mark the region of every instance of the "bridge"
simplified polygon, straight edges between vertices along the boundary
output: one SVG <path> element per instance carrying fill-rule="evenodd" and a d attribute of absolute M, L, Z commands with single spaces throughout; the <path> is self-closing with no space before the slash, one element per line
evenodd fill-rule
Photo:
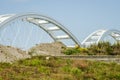
<path fill-rule="evenodd" d="M 110 30 L 98 30 L 90 34 L 82 43 L 82 45 L 86 47 L 91 45 L 92 44 L 97 44 L 99 42 L 103 41 L 105 37 L 109 36 L 115 40 L 114 44 L 116 42 L 120 42 L 120 31 L 112 29 Z M 110 42 L 110 40 L 106 40 L 109 42 Z"/>
<path fill-rule="evenodd" d="M 68 29 L 61 24 L 55 20 L 49 17 L 42 15 L 34 13 L 27 13 L 23 14 L 12 14 L 0 15 L 0 44 L 6 45 L 9 46 L 17 47 L 23 49 L 27 49 L 35 45 L 40 43 L 40 41 L 38 41 L 44 37 L 47 37 L 44 39 L 50 41 L 50 39 L 48 39 L 48 35 L 54 42 L 59 41 L 63 43 L 68 47 L 74 47 L 75 45 L 82 46 L 89 46 L 89 45 L 97 43 L 101 41 L 107 36 L 111 36 L 115 41 L 119 42 L 120 40 L 120 31 L 116 30 L 100 30 L 96 31 L 91 34 L 81 43 L 79 41 Z M 41 33 L 41 31 L 46 33 L 45 34 Z M 44 36 L 43 37 L 39 37 L 42 36 Z M 33 35 L 34 34 L 36 35 Z M 38 40 L 35 40 L 36 39 Z"/>

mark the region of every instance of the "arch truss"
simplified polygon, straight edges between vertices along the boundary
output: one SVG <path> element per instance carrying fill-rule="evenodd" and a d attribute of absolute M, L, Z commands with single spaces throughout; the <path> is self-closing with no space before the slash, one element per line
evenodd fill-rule
<path fill-rule="evenodd" d="M 75 46 L 76 44 L 80 46 L 80 43 L 72 33 L 62 25 L 58 22 L 46 16 L 41 15 L 32 13 L 29 13 L 25 14 L 14 14 L 0 15 L 0 30 L 4 28 L 12 22 L 16 20 L 21 19 L 33 24 L 36 25 L 42 29 L 48 34 L 49 34 L 50 37 L 55 41 L 60 41 L 62 42 L 64 40 L 72 40 L 74 42 Z M 65 33 L 61 35 L 59 34 L 60 35 L 55 35 L 56 32 L 60 32 Z M 66 45 L 69 46 L 74 46 L 72 45 Z M 50 25 L 52 26 L 49 26 Z"/>
<path fill-rule="evenodd" d="M 116 30 L 112 30 L 114 29 L 110 30 L 98 30 L 89 35 L 82 43 L 83 46 L 86 47 L 92 44 L 96 44 L 101 41 L 103 41 L 103 39 L 107 36 L 111 36 L 115 41 L 119 42 L 120 40 L 120 31 Z"/>

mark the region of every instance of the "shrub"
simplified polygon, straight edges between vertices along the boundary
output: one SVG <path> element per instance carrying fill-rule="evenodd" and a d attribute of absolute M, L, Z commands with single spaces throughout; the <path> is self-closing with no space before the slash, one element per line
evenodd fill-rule
<path fill-rule="evenodd" d="M 1 78 L 0 76 L 0 80 L 4 80 Z"/>
<path fill-rule="evenodd" d="M 49 68 L 42 66 L 41 65 L 38 69 L 39 72 L 42 73 L 47 74 L 45 75 L 50 75 L 51 72 Z"/>
<path fill-rule="evenodd" d="M 113 45 L 108 42 L 100 42 L 97 44 L 93 44 L 86 48 L 82 48 L 78 46 L 76 46 L 73 48 L 65 48 L 63 51 L 64 54 L 69 55 L 77 55 L 82 54 L 87 55 L 85 54 L 90 55 L 120 55 L 120 43 L 113 44 Z"/>
<path fill-rule="evenodd" d="M 73 55 L 81 52 L 80 51 L 80 50 L 76 48 L 68 48 L 64 50 L 63 53 L 67 55 Z"/>
<path fill-rule="evenodd" d="M 51 67 L 59 67 L 59 64 L 55 63 L 57 62 L 53 60 L 51 61 L 47 60 L 49 61 L 45 61 L 43 64 L 44 66 Z"/>
<path fill-rule="evenodd" d="M 62 68 L 65 73 L 70 73 L 71 69 L 71 67 L 67 65 L 65 66 L 62 67 Z"/>
<path fill-rule="evenodd" d="M 81 54 L 82 53 L 88 53 L 88 49 L 86 48 L 79 48 Z"/>
<path fill-rule="evenodd" d="M 74 75 L 81 75 L 82 71 L 78 68 L 77 67 L 73 67 L 71 70 L 71 73 Z"/>
<path fill-rule="evenodd" d="M 113 80 L 120 80 L 120 73 L 115 73 L 115 71 L 113 75 L 113 72 L 111 72 L 107 74 L 106 77 L 106 78 L 110 80 L 110 79 Z"/>
<path fill-rule="evenodd" d="M 11 67 L 11 64 L 9 63 L 0 63 L 0 68 L 1 70 L 5 68 Z"/>
<path fill-rule="evenodd" d="M 34 59 L 32 60 L 25 60 L 21 63 L 24 65 L 29 66 L 40 66 L 42 63 L 42 61 L 38 59 Z"/>
<path fill-rule="evenodd" d="M 120 43 L 116 43 L 112 45 L 113 53 L 115 55 L 120 55 Z"/>
<path fill-rule="evenodd" d="M 74 67 L 76 67 L 82 70 L 83 71 L 87 69 L 88 67 L 88 65 L 86 61 L 82 60 L 75 60 L 72 65 Z"/>
<path fill-rule="evenodd" d="M 113 55 L 113 50 L 112 45 L 108 42 L 99 42 L 98 44 L 94 44 L 89 47 L 88 46 L 89 53 L 87 54 L 91 54 L 92 52 L 92 55 Z"/>
<path fill-rule="evenodd" d="M 96 80 L 93 74 L 91 73 L 86 73 L 83 75 L 84 79 L 85 80 Z"/>
<path fill-rule="evenodd" d="M 71 70 L 72 75 L 78 80 L 82 79 L 81 78 L 82 72 L 79 68 L 73 67 Z"/>
<path fill-rule="evenodd" d="M 107 47 L 106 50 L 106 54 L 109 55 L 116 55 L 113 53 L 113 49 L 111 47 Z"/>

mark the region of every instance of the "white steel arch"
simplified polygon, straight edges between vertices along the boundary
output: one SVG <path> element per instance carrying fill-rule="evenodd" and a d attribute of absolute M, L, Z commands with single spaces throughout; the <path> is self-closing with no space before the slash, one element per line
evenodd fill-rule
<path fill-rule="evenodd" d="M 89 35 L 82 43 L 82 46 L 86 47 L 91 45 L 92 44 L 96 44 L 101 41 L 107 36 L 111 36 L 113 38 L 118 42 L 120 41 L 120 31 L 112 29 L 113 30 L 98 30 Z"/>
<path fill-rule="evenodd" d="M 3 29 L 12 22 L 18 19 L 20 19 L 28 21 L 30 23 L 34 24 L 38 26 L 42 29 L 48 34 L 49 34 L 50 37 L 55 41 L 61 41 L 62 43 L 62 40 L 68 39 L 72 40 L 75 44 L 76 45 L 80 45 L 78 46 L 82 45 L 80 43 L 74 35 L 67 29 L 61 24 L 57 22 L 57 21 L 46 16 L 41 15 L 33 13 L 28 13 L 24 14 L 14 14 L 0 15 L 0 30 Z M 56 36 L 54 34 L 55 31 L 59 31 L 64 32 L 64 35 L 60 35 Z M 46 27 L 48 24 L 52 24 L 54 26 L 47 28 Z M 73 45 L 68 45 L 71 46 L 75 46 Z M 46 26 L 44 25 L 42 24 L 46 24 Z"/>

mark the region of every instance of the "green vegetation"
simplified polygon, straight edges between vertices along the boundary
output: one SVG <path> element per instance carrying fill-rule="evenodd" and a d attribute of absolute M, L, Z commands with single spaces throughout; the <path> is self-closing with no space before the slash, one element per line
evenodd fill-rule
<path fill-rule="evenodd" d="M 67 55 L 77 54 L 81 51 L 79 49 L 75 48 L 67 48 L 62 52 Z"/>
<path fill-rule="evenodd" d="M 100 42 L 100 43 L 92 45 L 86 48 L 82 48 L 77 46 L 78 47 L 72 48 L 68 48 L 64 49 L 63 53 L 67 55 L 82 55 L 80 54 L 85 55 L 120 55 L 120 43 L 113 44 L 113 45 L 108 42 Z"/>
<path fill-rule="evenodd" d="M 0 63 L 0 80 L 120 80 L 120 65 L 116 63 L 107 63 L 96 61 L 77 60 L 64 59 L 53 57 L 48 58 L 50 59 L 46 59 L 46 57 L 38 56 L 40 57 L 32 57 L 31 59 L 27 59 L 14 62 L 13 64 L 7 63 Z"/>

